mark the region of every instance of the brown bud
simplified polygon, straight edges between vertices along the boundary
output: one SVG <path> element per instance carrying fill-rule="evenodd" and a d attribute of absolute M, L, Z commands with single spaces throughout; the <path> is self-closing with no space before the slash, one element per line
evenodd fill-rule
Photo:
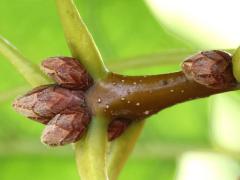
<path fill-rule="evenodd" d="M 111 121 L 108 127 L 108 140 L 111 141 L 112 141 L 121 135 L 127 128 L 131 122 L 130 120 L 126 119 L 117 119 L 112 121 Z"/>
<path fill-rule="evenodd" d="M 188 79 L 190 79 L 209 88 L 216 89 L 223 89 L 228 87 L 235 83 L 236 81 L 233 75 L 232 69 L 231 56 L 227 53 L 222 51 L 214 50 L 212 51 L 208 51 L 200 52 L 200 53 L 189 58 L 183 62 L 182 67 L 183 71 Z"/>
<path fill-rule="evenodd" d="M 71 90 L 60 87 L 56 85 L 50 85 L 48 86 L 41 86 L 31 91 L 30 92 L 14 101 L 13 106 L 17 112 L 18 112 L 31 119 L 33 119 L 42 123 L 45 124 L 57 114 L 70 107 L 75 107 L 84 108 L 86 107 L 85 98 L 83 92 L 79 90 Z"/>
<path fill-rule="evenodd" d="M 72 107 L 72 109 L 68 109 L 55 116 L 47 125 L 42 134 L 41 141 L 45 144 L 49 145 L 50 146 L 56 146 L 63 145 L 76 142 L 77 141 L 81 138 L 83 134 L 86 130 L 89 123 L 91 119 L 90 115 L 87 110 L 83 110 L 78 108 L 73 109 Z"/>
<path fill-rule="evenodd" d="M 93 83 L 93 79 L 91 77 L 87 72 L 83 65 L 79 63 L 79 61 L 73 58 L 69 57 L 54 57 L 46 59 L 42 63 L 42 68 L 44 72 L 54 79 L 57 83 L 63 87 L 74 89 L 85 90 L 89 88 L 92 84 Z"/>

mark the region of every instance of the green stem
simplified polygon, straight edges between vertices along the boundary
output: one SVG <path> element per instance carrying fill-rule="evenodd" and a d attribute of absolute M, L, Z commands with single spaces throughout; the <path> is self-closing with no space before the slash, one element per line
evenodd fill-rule
<path fill-rule="evenodd" d="M 0 36 L 0 53 L 8 59 L 22 75 L 33 87 L 40 85 L 47 84 L 50 82 L 48 78 L 43 74 L 37 66 L 33 64 L 27 59 L 12 45 L 7 40 Z"/>
<path fill-rule="evenodd" d="M 132 124 L 126 131 L 125 133 L 111 143 L 109 145 L 109 154 L 107 158 L 108 171 L 108 175 L 110 180 L 116 180 L 118 177 L 128 158 L 131 153 L 142 130 L 144 126 L 144 122 L 146 121 L 143 121 Z"/>
<path fill-rule="evenodd" d="M 73 1 L 74 0 L 56 0 L 59 13 L 65 34 L 68 45 L 72 53 L 73 57 L 77 58 L 78 59 L 83 63 L 85 67 L 95 80 L 101 78 L 105 76 L 107 72 L 107 70 L 104 65 L 100 54 L 97 48 L 91 35 L 81 17 Z"/>
<path fill-rule="evenodd" d="M 93 118 L 91 123 L 88 129 L 88 132 L 85 137 L 83 137 L 80 141 L 75 144 L 78 169 L 80 176 L 82 180 L 106 180 L 108 179 L 106 166 L 106 158 L 107 134 L 106 136 L 107 131 L 107 127 L 108 121 L 100 116 L 96 116 L 98 117 Z"/>
<path fill-rule="evenodd" d="M 233 72 L 234 76 L 239 83 L 240 81 L 240 47 L 238 47 L 234 53 L 233 56 L 233 61 L 232 59 L 233 67 Z"/>

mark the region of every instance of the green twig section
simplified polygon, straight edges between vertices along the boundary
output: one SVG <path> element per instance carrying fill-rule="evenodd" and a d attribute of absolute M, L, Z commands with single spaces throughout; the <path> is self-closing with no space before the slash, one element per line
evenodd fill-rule
<path fill-rule="evenodd" d="M 85 137 L 83 137 L 80 141 L 75 144 L 78 169 L 80 176 L 82 180 L 106 180 L 108 179 L 106 166 L 106 155 L 107 137 L 106 132 L 107 134 L 107 126 L 108 122 L 103 118 L 100 116 L 98 116 L 93 118 L 91 123 L 88 129 L 88 132 Z"/>
<path fill-rule="evenodd" d="M 238 47 L 234 53 L 233 56 L 233 61 L 232 59 L 233 65 L 233 72 L 234 76 L 239 83 L 240 81 L 240 47 Z"/>
<path fill-rule="evenodd" d="M 107 71 L 104 65 L 100 54 L 96 45 L 95 44 L 93 39 L 91 35 L 81 17 L 73 1 L 74 0 L 56 0 L 59 13 L 65 34 L 68 45 L 72 53 L 73 57 L 77 58 L 78 59 L 83 63 L 85 67 L 95 80 L 103 77 L 106 75 Z"/>
<path fill-rule="evenodd" d="M 146 121 L 143 121 L 132 124 L 130 127 L 129 126 L 125 133 L 111 143 L 109 145 L 109 150 L 107 158 L 108 171 L 108 175 L 110 180 L 116 180 L 118 177 L 128 158 L 131 153 L 142 130 L 144 126 L 144 122 Z"/>
<path fill-rule="evenodd" d="M 31 85 L 35 87 L 36 86 L 46 84 L 50 82 L 48 78 L 43 74 L 37 66 L 33 64 L 26 58 L 12 45 L 7 40 L 0 36 L 0 53 L 8 59 L 22 75 Z"/>

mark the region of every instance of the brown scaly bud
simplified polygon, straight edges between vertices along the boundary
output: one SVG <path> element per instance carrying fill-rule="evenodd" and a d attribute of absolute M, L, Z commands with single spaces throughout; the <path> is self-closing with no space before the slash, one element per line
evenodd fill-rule
<path fill-rule="evenodd" d="M 62 112 L 54 117 L 47 125 L 42 134 L 41 141 L 45 144 L 49 145 L 50 146 L 56 146 L 63 145 L 76 142 L 80 139 L 86 130 L 88 125 L 90 122 L 91 117 L 86 108 L 85 110 L 84 110 L 80 108 L 70 108 L 72 109 L 67 109 Z"/>
<path fill-rule="evenodd" d="M 198 83 L 203 85 L 209 88 L 216 89 L 223 89 L 227 87 L 232 84 L 235 84 L 236 82 L 233 75 L 232 68 L 231 56 L 227 53 L 222 51 L 214 50 L 212 51 L 206 51 L 200 52 L 200 53 L 189 58 L 183 62 L 182 67 L 183 71 L 188 79 L 191 79 Z"/>
<path fill-rule="evenodd" d="M 132 120 L 122 119 L 117 119 L 112 121 L 111 121 L 109 125 L 108 126 L 108 140 L 111 141 L 112 141 L 121 135 L 127 128 L 130 125 L 131 121 Z"/>
<path fill-rule="evenodd" d="M 44 72 L 54 79 L 57 83 L 63 87 L 73 89 L 85 90 L 89 88 L 93 83 L 93 80 L 86 70 L 83 66 L 79 61 L 71 57 L 54 57 L 46 59 L 42 63 L 42 68 Z"/>
<path fill-rule="evenodd" d="M 75 107 L 84 108 L 86 107 L 85 98 L 83 92 L 79 90 L 71 90 L 60 87 L 56 85 L 51 85 L 47 86 L 41 86 L 32 90 L 30 92 L 19 98 L 14 101 L 13 106 L 17 112 L 18 112 L 31 119 L 33 119 L 40 122 L 46 125 L 49 121 L 51 119 L 56 115 L 61 112 L 70 107 Z"/>

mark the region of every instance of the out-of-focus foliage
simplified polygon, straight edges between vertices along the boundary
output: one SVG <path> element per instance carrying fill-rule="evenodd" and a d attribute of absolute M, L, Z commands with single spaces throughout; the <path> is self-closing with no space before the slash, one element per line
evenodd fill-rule
<path fill-rule="evenodd" d="M 240 167 L 238 162 L 233 158 L 220 153 L 204 152 L 200 152 L 196 151 L 194 152 L 190 152 L 186 153 L 181 156 L 180 161 L 181 163 L 179 164 L 178 175 L 176 180 L 193 180 L 191 179 L 198 180 L 209 180 L 213 179 L 222 180 L 230 180 L 239 179 L 239 173 Z"/>
<path fill-rule="evenodd" d="M 85 21 L 93 35 L 106 63 L 117 69 L 113 64 L 119 64 L 123 67 L 128 58 L 151 54 L 175 51 L 179 49 L 183 50 L 196 49 L 197 45 L 191 44 L 170 32 L 153 17 L 150 11 L 142 0 L 75 0 Z M 7 101 L 3 100 L 12 94 L 26 88 L 27 84 L 23 79 L 6 60 L 0 56 L 0 159 L 0 180 L 19 179 L 50 179 L 78 179 L 72 152 L 67 148 L 63 148 L 54 156 L 46 155 L 46 153 L 53 153 L 60 150 L 50 149 L 40 145 L 39 137 L 43 127 L 15 113 L 11 107 L 11 102 L 14 96 Z M 135 179 L 139 180 L 152 179 L 160 179 L 169 180 L 173 178 L 175 170 L 175 156 L 185 149 L 185 143 L 194 146 L 203 146 L 208 145 L 208 132 L 207 99 L 186 103 L 167 109 L 152 117 L 148 121 L 134 153 L 123 171 L 120 179 Z M 64 35 L 57 14 L 54 0 L 45 1 L 39 0 L 24 0 L 20 2 L 16 0 L 0 0 L 0 33 L 7 38 L 21 50 L 23 54 L 37 64 L 45 57 L 70 54 L 64 39 Z M 131 69 L 126 66 L 121 72 L 127 74 L 153 74 L 179 70 L 179 64 L 166 66 L 158 62 L 153 66 L 154 62 L 146 58 L 152 66 L 138 68 L 137 66 Z"/>

